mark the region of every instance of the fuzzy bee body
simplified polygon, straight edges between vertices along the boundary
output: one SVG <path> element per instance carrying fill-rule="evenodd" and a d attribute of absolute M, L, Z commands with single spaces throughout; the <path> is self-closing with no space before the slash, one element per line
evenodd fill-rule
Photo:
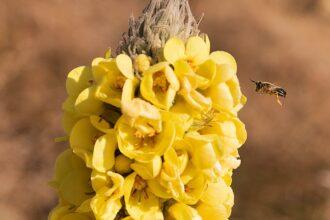
<path fill-rule="evenodd" d="M 261 94 L 265 94 L 274 95 L 277 97 L 277 101 L 282 107 L 282 104 L 279 99 L 279 97 L 281 97 L 285 98 L 287 93 L 286 92 L 284 89 L 279 86 L 273 84 L 268 82 L 257 81 L 251 80 L 251 81 L 255 83 L 256 86 L 255 91 Z"/>

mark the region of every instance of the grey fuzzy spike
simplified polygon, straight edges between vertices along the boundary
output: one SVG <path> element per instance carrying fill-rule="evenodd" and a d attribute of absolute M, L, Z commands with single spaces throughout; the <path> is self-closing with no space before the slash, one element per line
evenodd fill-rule
<path fill-rule="evenodd" d="M 124 52 L 132 58 L 139 54 L 145 54 L 151 57 L 155 63 L 159 58 L 160 50 L 168 39 L 175 36 L 184 40 L 188 39 L 191 36 L 196 36 L 200 32 L 198 28 L 200 20 L 197 22 L 192 14 L 188 0 L 151 0 L 147 6 L 143 11 L 143 14 L 136 20 L 132 15 L 129 21 L 129 27 L 128 32 L 124 33 L 123 37 L 117 50 L 117 54 Z"/>

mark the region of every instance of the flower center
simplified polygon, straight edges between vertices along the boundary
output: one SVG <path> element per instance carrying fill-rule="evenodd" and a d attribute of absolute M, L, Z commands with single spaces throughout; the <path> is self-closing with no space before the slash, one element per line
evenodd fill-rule
<path fill-rule="evenodd" d="M 164 72 L 160 71 L 154 73 L 153 78 L 153 88 L 155 92 L 161 91 L 161 92 L 165 93 L 167 90 L 169 86 L 169 84 L 167 80 Z"/>
<path fill-rule="evenodd" d="M 197 70 L 197 66 L 195 65 L 193 60 L 191 59 L 187 59 L 186 61 L 193 70 L 196 71 Z"/>
<path fill-rule="evenodd" d="M 116 80 L 114 84 L 114 87 L 117 89 L 122 89 L 126 80 L 127 79 L 123 76 L 117 76 Z"/>
<path fill-rule="evenodd" d="M 145 180 L 138 175 L 135 177 L 135 181 L 133 187 L 135 190 L 140 190 L 138 191 L 145 189 L 147 186 L 147 184 Z"/>

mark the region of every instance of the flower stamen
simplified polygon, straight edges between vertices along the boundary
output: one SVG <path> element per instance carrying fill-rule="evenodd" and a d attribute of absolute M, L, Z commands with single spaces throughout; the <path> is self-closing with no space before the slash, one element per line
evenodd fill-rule
<path fill-rule="evenodd" d="M 164 93 L 166 92 L 169 86 L 169 84 L 167 80 L 164 72 L 162 71 L 157 71 L 153 76 L 153 90 L 156 92 L 160 91 Z"/>

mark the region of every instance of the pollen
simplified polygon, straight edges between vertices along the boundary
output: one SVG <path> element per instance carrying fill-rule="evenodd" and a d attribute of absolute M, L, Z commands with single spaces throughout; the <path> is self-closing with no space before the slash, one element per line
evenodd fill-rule
<path fill-rule="evenodd" d="M 160 91 L 164 93 L 166 92 L 169 86 L 169 84 L 167 80 L 164 72 L 160 71 L 156 72 L 153 76 L 153 88 L 155 92 Z"/>
<path fill-rule="evenodd" d="M 118 76 L 116 79 L 115 84 L 114 82 L 114 87 L 117 89 L 122 89 L 125 83 L 126 79 L 124 76 Z"/>
<path fill-rule="evenodd" d="M 135 180 L 133 188 L 140 191 L 141 190 L 145 189 L 147 187 L 147 183 L 146 182 L 143 178 L 137 175 L 135 178 Z"/>

